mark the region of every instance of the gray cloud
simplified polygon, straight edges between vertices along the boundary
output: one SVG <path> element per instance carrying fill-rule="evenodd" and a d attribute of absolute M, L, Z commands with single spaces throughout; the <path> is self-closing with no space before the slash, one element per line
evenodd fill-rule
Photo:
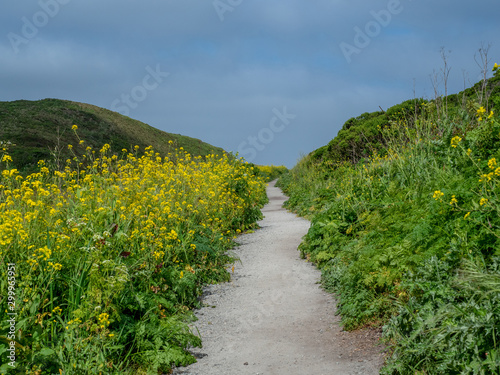
<path fill-rule="evenodd" d="M 212 1 L 188 0 L 103 1 L 87 0 L 43 0 L 27 2 L 6 2 L 0 15 L 0 100 L 59 98 L 85 102 L 112 109 L 113 102 L 124 94 L 148 94 L 130 112 L 130 116 L 167 131 L 189 135 L 236 152 L 240 143 L 269 125 L 274 109 L 286 107 L 297 116 L 283 131 L 275 134 L 271 143 L 258 153 L 254 161 L 258 163 L 294 165 L 300 153 L 307 153 L 327 143 L 349 117 L 395 104 L 412 97 L 414 80 L 418 96 L 433 96 L 429 75 L 441 66 L 439 51 L 442 46 L 450 51 L 450 91 L 463 90 L 463 71 L 467 72 L 471 82 L 477 81 L 480 70 L 474 61 L 474 54 L 482 43 L 492 43 L 490 54 L 492 61 L 500 61 L 500 47 L 495 44 L 500 32 L 497 16 L 500 12 L 500 3 L 496 0 L 484 0 L 480 2 L 441 0 L 399 1 L 400 12 L 391 15 L 389 23 L 374 29 L 374 14 L 386 11 L 393 0 L 316 0 L 307 2 L 296 0 L 261 0 L 221 1 L 233 9 L 224 13 L 222 22 Z M 356 28 L 365 31 L 370 22 L 374 33 L 367 44 L 348 63 L 340 46 L 342 42 L 355 45 Z M 151 90 L 140 89 L 148 67 L 157 67 L 171 74 Z M 9 32 L 24 38 L 17 54 L 9 39 Z M 26 21 L 43 25 L 26 37 Z M 42 12 L 50 12 L 45 25 Z"/>

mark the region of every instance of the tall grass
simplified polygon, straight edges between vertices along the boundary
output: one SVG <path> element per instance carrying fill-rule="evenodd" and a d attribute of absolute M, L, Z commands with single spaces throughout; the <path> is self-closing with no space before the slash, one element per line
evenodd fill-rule
<path fill-rule="evenodd" d="M 500 322 L 498 311 L 498 288 L 500 249 L 500 201 L 499 197 L 500 171 L 497 161 L 500 156 L 500 123 L 497 116 L 483 107 L 470 106 L 452 116 L 438 116 L 431 103 L 420 117 L 391 123 L 381 130 L 386 149 L 356 164 L 324 160 L 320 163 L 313 163 L 306 156 L 291 172 L 280 179 L 280 184 L 290 196 L 288 207 L 312 217 L 312 225 L 300 248 L 303 255 L 319 265 L 323 272 L 323 284 L 339 296 L 339 311 L 346 330 L 367 326 L 384 326 L 384 337 L 393 350 L 383 371 L 388 374 L 427 374 L 498 373 L 500 369 L 498 350 Z"/>
<path fill-rule="evenodd" d="M 186 365 L 196 360 L 185 350 L 191 346 L 201 346 L 200 339 L 188 329 L 190 310 L 197 305 L 202 285 L 229 279 L 227 265 L 233 260 L 226 252 L 233 244 L 233 236 L 250 227 L 261 217 L 260 207 L 266 201 L 264 181 L 246 163 L 223 156 L 209 155 L 206 159 L 194 158 L 181 149 L 163 158 L 148 147 L 143 156 L 138 157 L 139 147 L 131 151 L 123 150 L 121 156 L 110 154 L 109 145 L 98 150 L 87 147 L 82 159 L 68 159 L 64 171 L 54 170 L 47 162 L 39 161 L 39 171 L 24 178 L 11 167 L 12 160 L 5 146 L 0 156 L 0 276 L 0 341 L 1 373 L 52 374 L 155 374 L 169 371 L 172 365 Z M 7 264 L 15 264 L 15 310 L 8 302 Z M 16 354 L 15 369 L 5 362 L 10 342 L 15 342 Z M 14 338 L 9 338 L 8 311 L 17 313 Z M 83 140 L 76 147 L 85 147 Z"/>
<path fill-rule="evenodd" d="M 257 170 L 259 174 L 264 180 L 268 182 L 274 180 L 278 178 L 286 172 L 289 170 L 284 166 L 273 166 L 275 165 L 267 166 L 258 165 L 254 167 L 257 169 Z"/>

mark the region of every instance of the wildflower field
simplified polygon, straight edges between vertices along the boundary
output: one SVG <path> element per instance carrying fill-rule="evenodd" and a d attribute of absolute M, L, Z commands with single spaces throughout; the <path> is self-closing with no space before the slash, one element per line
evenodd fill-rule
<path fill-rule="evenodd" d="M 257 165 L 256 167 L 259 173 L 259 175 L 267 181 L 271 181 L 276 179 L 289 170 L 284 166 L 275 166 L 273 165 L 269 166 L 265 166 Z"/>
<path fill-rule="evenodd" d="M 288 207 L 312 219 L 312 225 L 300 248 L 302 254 L 322 268 L 323 285 L 338 296 L 340 313 L 344 328 L 383 327 L 383 335 L 390 350 L 382 374 L 500 374 L 500 121 L 497 110 L 500 105 L 500 95 L 492 95 L 489 101 L 478 102 L 466 97 L 461 105 L 439 110 L 434 102 L 415 101 L 414 110 L 407 112 L 400 105 L 399 119 L 388 122 L 379 127 L 372 144 L 364 144 L 370 155 L 355 161 L 307 156 L 292 170 L 280 178 L 279 183 L 290 197 Z M 495 76 L 491 82 L 498 85 L 500 67 L 495 65 Z"/>
<path fill-rule="evenodd" d="M 187 328 L 204 284 L 229 280 L 233 258 L 227 252 L 234 244 L 233 237 L 251 227 L 261 218 L 260 208 L 267 200 L 264 181 L 255 169 L 242 161 L 226 155 L 201 157 L 193 157 L 181 149 L 162 157 L 151 148 L 123 150 L 120 155 L 112 154 L 108 144 L 97 150 L 87 147 L 82 139 L 77 146 L 85 148 L 84 157 L 68 159 L 64 169 L 58 171 L 47 161 L 39 161 L 39 172 L 22 177 L 13 167 L 7 146 L 0 152 L 0 263 L 0 374 L 156 374 L 169 371 L 173 364 L 185 365 L 195 361 L 185 348 L 201 345 L 200 339 Z M 13 352 L 16 358 L 7 359 Z"/>

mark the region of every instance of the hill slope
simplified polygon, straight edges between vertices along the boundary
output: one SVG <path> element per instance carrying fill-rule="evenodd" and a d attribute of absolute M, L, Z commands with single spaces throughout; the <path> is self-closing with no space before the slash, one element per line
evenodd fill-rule
<path fill-rule="evenodd" d="M 224 154 L 224 150 L 193 138 L 176 134 L 167 133 L 141 122 L 103 108 L 87 104 L 63 100 L 50 99 L 35 101 L 20 100 L 9 102 L 0 102 L 0 141 L 10 141 L 13 145 L 8 149 L 13 158 L 15 167 L 24 172 L 30 172 L 34 170 L 38 161 L 42 159 L 51 159 L 54 150 L 58 150 L 60 160 L 65 160 L 71 156 L 67 148 L 68 144 L 78 145 L 78 140 L 71 128 L 74 123 L 78 126 L 78 133 L 81 139 L 85 140 L 85 145 L 95 148 L 99 148 L 106 143 L 110 144 L 113 151 L 118 152 L 124 148 L 129 149 L 136 145 L 140 146 L 141 150 L 148 146 L 153 146 L 156 151 L 163 155 L 168 154 L 173 148 L 169 141 L 173 141 L 176 148 L 182 147 L 191 154 L 205 156 L 210 153 Z M 78 147 L 74 150 L 78 155 Z"/>
<path fill-rule="evenodd" d="M 486 81 L 484 90 L 482 80 L 473 86 L 459 93 L 429 101 L 422 99 L 412 99 L 393 106 L 385 111 L 380 111 L 369 113 L 364 113 L 357 117 L 347 120 L 335 138 L 326 145 L 310 153 L 311 162 L 328 161 L 332 163 L 340 163 L 348 161 L 354 164 L 376 151 L 383 154 L 385 150 L 385 143 L 381 133 L 382 128 L 393 123 L 405 122 L 411 124 L 425 112 L 436 112 L 440 119 L 443 115 L 450 117 L 466 112 L 473 118 L 477 105 L 485 105 L 487 110 L 492 110 L 496 113 L 500 113 L 500 76 L 498 74 Z"/>
<path fill-rule="evenodd" d="M 322 268 L 322 284 L 338 296 L 338 311 L 345 329 L 373 326 L 383 327 L 383 335 L 389 347 L 386 365 L 380 373 L 387 375 L 442 374 L 498 374 L 500 370 L 500 167 L 500 67 L 495 63 L 495 76 L 488 83 L 488 95 L 484 97 L 474 88 L 460 94 L 428 102 L 405 102 L 386 111 L 362 115 L 347 122 L 337 137 L 326 146 L 303 158 L 291 171 L 280 178 L 279 183 L 290 197 L 286 207 L 311 218 L 311 226 L 299 248 L 302 255 Z"/>

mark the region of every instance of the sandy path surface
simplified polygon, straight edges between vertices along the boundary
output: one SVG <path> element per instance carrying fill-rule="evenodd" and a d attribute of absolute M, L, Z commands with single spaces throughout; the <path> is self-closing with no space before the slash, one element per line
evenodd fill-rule
<path fill-rule="evenodd" d="M 264 219 L 259 222 L 261 228 L 254 233 L 242 235 L 238 240 L 240 246 L 233 251 L 242 260 L 236 264 L 231 282 L 207 287 L 203 297 L 204 307 L 195 312 L 199 320 L 193 324 L 199 331 L 203 341 L 203 348 L 191 351 L 198 359 L 197 363 L 187 367 L 174 369 L 174 374 L 195 375 L 238 375 L 242 374 L 283 375 L 378 374 L 382 363 L 382 347 L 377 346 L 377 331 L 344 332 L 339 325 L 339 317 L 335 315 L 336 303 L 333 297 L 319 287 L 320 271 L 300 258 L 297 248 L 310 225 L 308 221 L 286 211 L 281 207 L 286 198 L 272 182 L 268 188 L 269 204 L 263 208 Z"/>

